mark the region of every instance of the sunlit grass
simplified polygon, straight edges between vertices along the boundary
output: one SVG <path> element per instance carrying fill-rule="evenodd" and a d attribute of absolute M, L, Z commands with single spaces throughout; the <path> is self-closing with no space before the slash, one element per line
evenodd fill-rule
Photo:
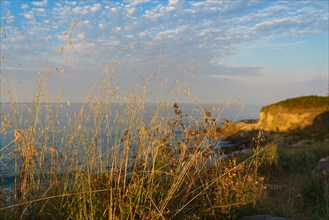
<path fill-rule="evenodd" d="M 12 169 L 16 175 L 10 187 L 2 190 L 2 201 L 1 214 L 3 218 L 32 217 L 45 217 L 77 219 L 92 218 L 126 219 L 189 218 L 193 215 L 203 218 L 219 216 L 235 216 L 238 212 L 238 208 L 250 203 L 254 203 L 264 189 L 263 178 L 256 172 L 261 160 L 255 154 L 238 164 L 233 157 L 223 159 L 220 152 L 208 138 L 218 126 L 218 118 L 213 118 L 210 110 L 200 111 L 200 117 L 193 117 L 184 113 L 178 104 L 159 103 L 150 119 L 146 120 L 145 113 L 145 101 L 147 86 L 139 86 L 145 89 L 139 93 L 135 92 L 125 96 L 125 102 L 118 104 L 120 93 L 117 82 L 113 82 L 110 76 L 106 74 L 104 79 L 97 82 L 89 98 L 74 115 L 68 113 L 72 103 L 55 103 L 44 95 L 47 88 L 48 72 L 37 80 L 35 98 L 26 115 L 11 102 L 11 113 L 2 116 L 2 135 L 12 140 L 6 147 L 6 154 L 1 154 L 1 163 L 10 157 Z M 190 135 L 199 131 L 203 135 Z"/>
<path fill-rule="evenodd" d="M 128 92 L 121 91 L 119 82 L 113 80 L 113 75 L 118 72 L 121 64 L 116 56 L 109 67 L 105 67 L 86 98 L 85 102 L 71 115 L 72 102 L 62 103 L 62 88 L 65 72 L 65 68 L 57 68 L 60 77 L 57 97 L 50 96 L 49 83 L 51 72 L 48 68 L 36 80 L 33 102 L 26 109 L 17 104 L 14 92 L 8 87 L 10 112 L 1 113 L 1 138 L 8 140 L 0 150 L 1 177 L 10 171 L 14 176 L 0 191 L 0 218 L 9 219 L 41 218 L 58 219 L 160 219 L 223 218 L 233 218 L 238 215 L 240 207 L 255 203 L 264 189 L 264 178 L 257 173 L 261 160 L 257 152 L 239 163 L 233 156 L 224 157 L 222 153 L 209 138 L 218 129 L 220 116 L 215 118 L 210 110 L 199 109 L 199 116 L 186 114 L 180 107 L 179 101 L 182 96 L 190 98 L 191 89 L 182 86 L 179 80 L 180 73 L 163 96 L 159 95 L 159 99 L 154 112 L 147 119 L 145 112 L 152 78 Z M 59 48 L 64 54 L 64 65 L 70 49 L 75 49 L 70 37 L 74 34 L 75 18 L 67 34 L 67 44 Z M 169 103 L 165 100 L 169 96 L 175 96 L 178 103 Z M 185 67 L 182 73 L 187 73 L 191 66 Z M 222 136 L 217 136 L 217 142 L 222 141 Z M 5 56 L 1 60 L 5 64 Z M 200 105 L 196 104 L 195 109 Z"/>

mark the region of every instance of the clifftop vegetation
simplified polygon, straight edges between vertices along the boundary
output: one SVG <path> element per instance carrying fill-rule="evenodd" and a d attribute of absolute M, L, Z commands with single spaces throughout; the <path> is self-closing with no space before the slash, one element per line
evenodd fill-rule
<path fill-rule="evenodd" d="M 261 109 L 261 112 L 268 112 L 275 109 L 276 110 L 296 111 L 311 110 L 329 110 L 329 96 L 316 96 L 312 95 L 314 96 L 305 96 L 294 98 L 288 99 L 266 106 Z"/>

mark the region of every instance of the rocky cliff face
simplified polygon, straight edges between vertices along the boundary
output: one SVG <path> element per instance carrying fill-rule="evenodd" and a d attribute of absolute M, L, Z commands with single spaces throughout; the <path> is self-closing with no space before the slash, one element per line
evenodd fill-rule
<path fill-rule="evenodd" d="M 328 129 L 327 131 L 329 132 L 329 97 L 310 96 L 306 96 L 287 100 L 264 107 L 260 110 L 259 121 L 257 127 L 264 130 L 269 131 L 282 132 L 295 130 L 300 129 L 314 128 L 323 130 Z"/>

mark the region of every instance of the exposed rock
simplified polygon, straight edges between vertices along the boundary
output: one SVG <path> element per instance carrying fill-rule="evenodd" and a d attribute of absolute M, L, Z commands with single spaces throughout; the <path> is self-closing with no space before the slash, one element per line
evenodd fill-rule
<path fill-rule="evenodd" d="M 329 197 L 329 157 L 324 158 L 320 159 L 316 167 L 313 171 L 313 175 L 320 180 L 321 183 L 324 190 L 324 194 L 328 199 Z"/>
<path fill-rule="evenodd" d="M 315 139 L 314 138 L 323 140 L 324 144 L 329 143 L 329 97 L 310 96 L 302 97 L 285 100 L 262 108 L 260 112 L 260 120 L 245 120 L 234 123 L 226 120 L 224 125 L 220 127 L 214 132 L 214 136 L 219 136 L 228 141 L 238 145 L 242 145 L 246 147 L 254 147 L 254 145 L 263 143 L 270 144 L 274 144 L 283 148 L 287 147 L 291 148 L 303 148 L 314 144 Z"/>
<path fill-rule="evenodd" d="M 228 127 L 224 127 L 223 130 L 227 132 L 226 133 L 225 137 L 229 139 L 226 139 L 235 143 L 239 143 L 242 144 L 251 142 L 253 138 L 257 137 L 258 131 L 256 125 L 257 127 L 258 120 L 245 120 L 243 121 L 238 121 L 240 122 L 230 124 Z"/>
<path fill-rule="evenodd" d="M 297 148 L 307 147 L 309 145 L 313 143 L 311 140 L 305 140 L 303 139 L 301 140 L 296 143 L 292 144 L 292 147 Z"/>
<path fill-rule="evenodd" d="M 303 129 L 303 128 L 312 124 L 313 120 L 319 113 L 320 112 L 310 113 L 288 113 L 282 112 L 276 111 L 278 112 L 260 112 L 260 127 L 268 131 L 274 131 L 279 132 L 292 130 L 299 129 Z"/>
<path fill-rule="evenodd" d="M 285 135 L 278 134 L 274 134 L 271 136 L 266 138 L 268 138 L 268 143 L 274 144 L 278 146 L 284 147 L 289 146 L 290 142 L 287 137 L 283 136 Z"/>
<path fill-rule="evenodd" d="M 252 130 L 257 129 L 258 120 L 242 120 L 244 121 L 240 121 L 236 123 L 236 126 L 238 130 Z"/>
<path fill-rule="evenodd" d="M 260 121 L 259 119 L 258 128 L 268 131 L 282 132 L 295 130 L 308 128 L 312 129 L 321 130 L 329 130 L 329 97 L 309 96 L 294 98 L 285 100 L 262 108 L 259 115 Z"/>

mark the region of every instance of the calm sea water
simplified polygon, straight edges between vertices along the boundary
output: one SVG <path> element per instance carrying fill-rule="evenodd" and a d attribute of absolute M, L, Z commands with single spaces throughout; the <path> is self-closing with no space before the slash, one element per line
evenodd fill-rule
<path fill-rule="evenodd" d="M 187 115 L 191 116 L 195 118 L 200 118 L 203 114 L 202 112 L 206 109 L 211 111 L 213 118 L 220 119 L 220 118 L 229 120 L 234 121 L 249 119 L 258 119 L 261 106 L 254 105 L 244 106 L 243 107 L 236 105 L 225 105 L 203 104 L 179 104 L 178 106 L 181 111 L 183 115 Z M 32 104 L 24 103 L 14 104 L 14 110 L 13 110 L 11 105 L 4 103 L 0 103 L 0 119 L 2 123 L 5 116 L 16 121 L 25 122 L 30 119 L 34 117 L 35 110 L 30 111 Z M 66 104 L 61 104 L 59 111 L 59 117 L 60 122 L 65 123 L 68 118 L 73 118 L 74 114 L 79 113 L 83 105 L 76 103 L 69 106 Z M 145 122 L 148 123 L 149 119 L 154 115 L 158 108 L 158 104 L 146 104 L 142 110 L 145 117 Z M 112 104 L 107 111 L 115 113 L 122 113 L 126 110 L 127 106 L 126 104 Z M 175 110 L 170 106 L 167 107 L 161 108 L 161 115 L 165 117 L 167 116 L 169 117 Z M 38 117 L 42 120 L 45 120 L 46 116 L 46 105 L 41 103 L 41 113 Z M 55 117 L 54 115 L 56 112 L 56 107 L 54 104 L 52 111 L 51 117 Z M 14 111 L 16 112 L 16 115 L 14 115 Z M 88 112 L 88 106 L 86 109 Z"/>
<path fill-rule="evenodd" d="M 56 106 L 47 106 L 44 104 L 41 105 L 39 110 L 35 109 L 31 111 L 32 105 L 30 104 L 14 104 L 14 112 L 11 105 L 2 103 L 0 106 L 0 121 L 2 128 L 6 125 L 6 136 L 3 131 L 0 134 L 0 176 L 11 176 L 15 175 L 13 170 L 12 149 L 14 138 L 14 127 L 24 130 L 24 128 L 29 127 L 33 123 L 39 123 L 41 126 L 46 123 L 46 120 L 55 121 L 56 115 Z M 202 120 L 204 109 L 211 109 L 212 117 L 219 121 L 223 119 L 237 121 L 247 119 L 258 119 L 258 114 L 261 106 L 247 106 L 243 107 L 236 105 L 226 105 L 200 104 L 196 105 L 192 104 L 178 104 L 179 108 L 183 115 L 190 115 L 195 121 Z M 69 132 L 71 124 L 72 127 L 74 123 L 73 119 L 79 112 L 84 104 L 76 104 L 62 104 L 59 109 L 58 116 L 58 122 L 56 122 L 57 129 Z M 123 115 L 120 122 L 116 122 L 114 116 L 109 125 L 114 127 L 121 123 L 125 123 L 125 120 L 129 121 L 130 114 L 125 115 L 126 109 L 130 107 L 125 104 L 111 104 L 107 110 L 107 113 L 114 113 L 111 115 Z M 154 104 L 147 104 L 141 109 L 145 124 L 148 124 L 158 108 L 158 105 Z M 160 115 L 164 118 L 168 117 L 169 118 L 174 115 L 174 109 L 168 105 L 168 108 L 162 108 Z M 86 120 L 85 126 L 93 128 L 94 124 L 93 117 L 88 118 L 84 118 L 81 120 Z M 38 121 L 34 121 L 35 115 L 34 113 L 40 111 Z M 83 111 L 95 111 L 86 107 Z M 7 124 L 8 120 L 4 118 L 16 123 Z M 53 139 L 50 135 L 49 140 Z M 120 128 L 118 128 L 119 133 Z M 60 139 L 60 134 L 58 138 Z"/>

